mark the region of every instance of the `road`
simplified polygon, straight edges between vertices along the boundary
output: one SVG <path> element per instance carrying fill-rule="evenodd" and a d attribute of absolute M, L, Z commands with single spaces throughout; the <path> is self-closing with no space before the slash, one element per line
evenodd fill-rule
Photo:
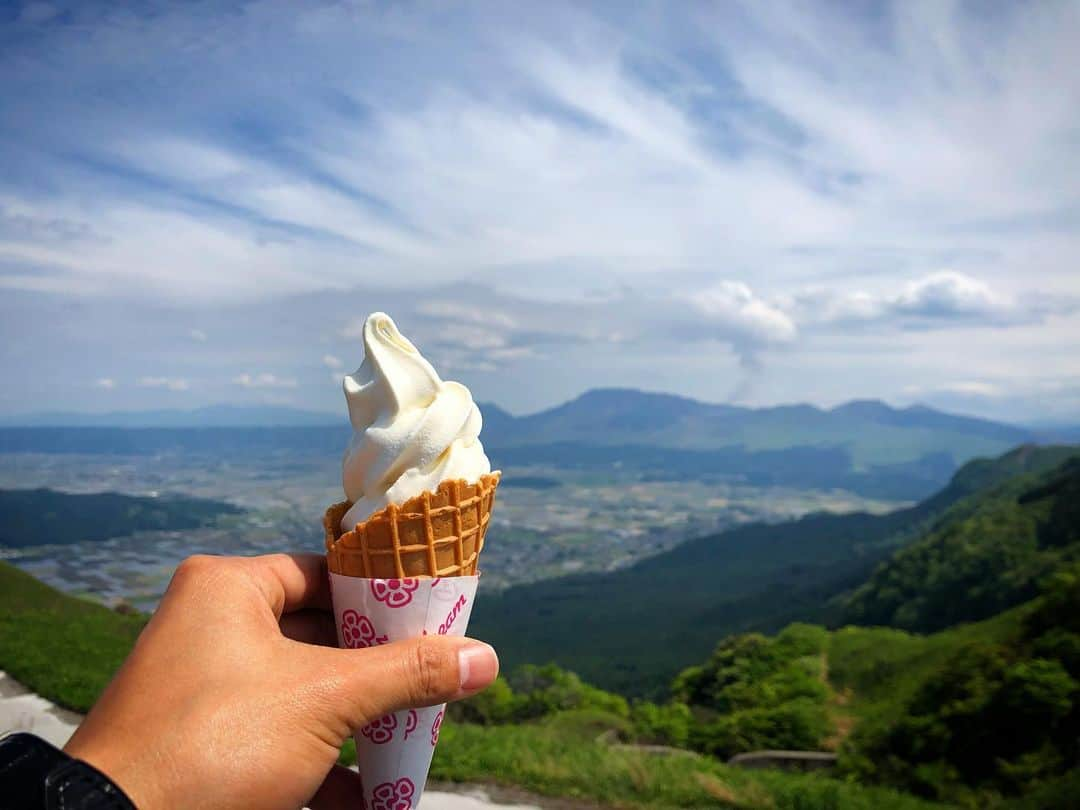
<path fill-rule="evenodd" d="M 0 670 L 0 736 L 11 731 L 26 731 L 34 733 L 59 747 L 63 746 L 74 731 L 81 719 L 80 715 L 60 708 L 27 689 L 4 672 Z M 426 790 L 422 798 L 418 810 L 542 810 L 537 804 L 511 804 L 497 803 L 483 787 L 475 786 L 453 793 L 437 790 Z"/>

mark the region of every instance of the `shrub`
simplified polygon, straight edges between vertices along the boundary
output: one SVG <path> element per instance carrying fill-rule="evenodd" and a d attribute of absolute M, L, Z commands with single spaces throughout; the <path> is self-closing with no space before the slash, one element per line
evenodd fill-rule
<path fill-rule="evenodd" d="M 448 706 L 448 716 L 455 721 L 489 725 L 510 722 L 514 717 L 516 709 L 516 701 L 514 693 L 504 677 L 500 676 L 483 691 L 465 700 L 452 703 Z"/>
<path fill-rule="evenodd" d="M 632 706 L 630 715 L 638 742 L 679 747 L 686 747 L 689 742 L 692 715 L 689 707 L 682 703 L 674 702 L 662 705 L 640 700 Z"/>
<path fill-rule="evenodd" d="M 709 723 L 701 723 L 690 729 L 690 745 L 697 750 L 724 759 L 741 752 L 766 749 L 812 750 L 820 747 L 822 739 L 828 735 L 831 729 L 824 705 L 800 698 L 774 707 L 745 710 L 720 717 Z"/>
<path fill-rule="evenodd" d="M 1071 756 L 1077 734 L 1076 700 L 1080 686 L 1058 661 L 1042 659 L 1016 659 L 1017 651 L 997 645 L 974 643 L 962 648 L 924 682 L 895 721 L 864 722 L 849 741 L 856 755 L 847 759 L 848 767 L 858 774 L 895 784 L 933 798 L 957 800 L 976 791 L 1024 792 L 1040 780 L 1060 773 Z"/>
<path fill-rule="evenodd" d="M 629 717 L 629 707 L 625 698 L 602 690 L 585 683 L 574 673 L 563 670 L 553 663 L 542 666 L 526 665 L 513 672 L 509 680 L 515 694 L 513 718 L 518 721 L 542 717 L 558 711 L 582 709 L 593 709 L 624 717 Z"/>

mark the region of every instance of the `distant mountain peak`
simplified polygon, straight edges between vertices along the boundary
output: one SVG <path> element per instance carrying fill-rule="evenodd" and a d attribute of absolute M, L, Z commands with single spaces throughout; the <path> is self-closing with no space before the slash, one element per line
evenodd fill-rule
<path fill-rule="evenodd" d="M 640 402 L 661 400 L 666 401 L 675 401 L 699 404 L 705 404 L 691 398 L 671 393 L 649 391 L 628 387 L 599 387 L 586 390 L 571 401 L 576 402 L 617 401 L 636 401 Z"/>
<path fill-rule="evenodd" d="M 898 413 L 896 409 L 879 399 L 855 399 L 834 407 L 829 412 L 843 414 L 865 416 L 875 416 L 892 415 Z"/>

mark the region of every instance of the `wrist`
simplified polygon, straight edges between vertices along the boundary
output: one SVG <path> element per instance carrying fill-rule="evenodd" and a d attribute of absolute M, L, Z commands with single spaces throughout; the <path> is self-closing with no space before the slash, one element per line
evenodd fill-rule
<path fill-rule="evenodd" d="M 17 733 L 0 738 L 0 791 L 4 796 L 7 807 L 35 810 L 42 807 L 79 807 L 88 810 L 135 810 L 135 806 L 122 789 L 105 774 L 91 764 L 60 751 L 46 741 L 31 734 Z"/>
<path fill-rule="evenodd" d="M 139 810 L 146 810 L 163 806 L 156 801 L 154 789 L 147 779 L 140 777 L 140 772 L 146 770 L 139 767 L 138 757 L 118 750 L 106 740 L 94 739 L 84 739 L 77 731 L 74 737 L 64 746 L 63 753 L 69 757 L 87 764 L 102 774 L 121 790 Z"/>

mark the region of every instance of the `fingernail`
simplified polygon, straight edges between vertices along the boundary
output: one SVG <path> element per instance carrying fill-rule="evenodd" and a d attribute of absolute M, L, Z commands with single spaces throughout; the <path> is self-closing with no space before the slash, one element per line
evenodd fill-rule
<path fill-rule="evenodd" d="M 477 641 L 471 641 L 459 650 L 459 668 L 460 688 L 461 692 L 470 692 L 478 690 L 490 684 L 497 677 L 499 666 L 498 659 L 494 649 L 488 644 Z"/>

